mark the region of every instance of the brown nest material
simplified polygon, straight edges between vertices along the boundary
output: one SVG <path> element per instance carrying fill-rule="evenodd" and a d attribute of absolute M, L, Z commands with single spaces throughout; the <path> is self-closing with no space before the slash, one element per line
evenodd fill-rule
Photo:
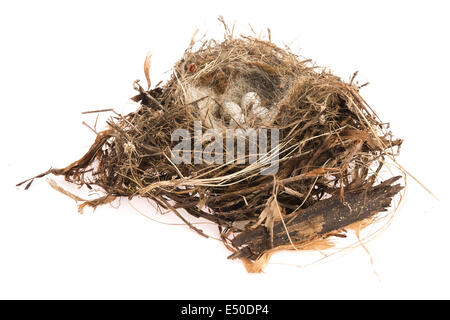
<path fill-rule="evenodd" d="M 403 187 L 397 183 L 400 176 L 392 177 L 382 182 L 378 177 L 386 158 L 392 158 L 397 154 L 402 141 L 394 138 L 359 94 L 359 87 L 351 81 L 347 83 L 336 76 L 315 66 L 286 49 L 281 49 L 269 41 L 243 36 L 236 38 L 228 33 L 223 41 L 192 42 L 180 61 L 175 64 L 171 78 L 165 85 L 147 91 L 136 82 L 135 87 L 140 93 L 132 99 L 141 104 L 136 111 L 123 116 L 118 114 L 108 121 L 108 129 L 99 133 L 93 145 L 81 159 L 62 169 L 51 169 L 37 177 L 48 174 L 63 175 L 66 180 L 79 185 L 100 186 L 106 195 L 99 199 L 82 203 L 79 207 L 94 206 L 110 202 L 117 197 L 147 197 L 178 216 L 195 231 L 206 236 L 202 231 L 188 222 L 182 214 L 205 219 L 217 224 L 223 243 L 232 253 L 228 258 L 244 260 L 248 271 L 260 271 L 272 253 L 282 249 L 302 249 L 320 240 L 344 236 L 346 229 L 357 223 L 372 222 L 390 207 L 393 198 Z M 201 123 L 200 130 L 214 129 L 224 135 L 227 129 L 277 129 L 278 142 L 259 155 L 256 162 L 223 161 L 222 164 L 202 162 L 176 163 L 172 160 L 174 147 L 179 143 L 171 138 L 174 131 L 181 128 L 194 133 L 196 123 Z M 261 169 L 274 164 L 278 170 L 270 174 L 261 174 Z M 192 138 L 189 143 L 199 143 L 204 151 L 210 141 Z M 151 60 L 147 58 L 145 69 L 150 88 L 149 69 Z M 214 156 L 224 159 L 225 155 L 216 150 Z M 27 189 L 34 178 L 28 181 Z"/>

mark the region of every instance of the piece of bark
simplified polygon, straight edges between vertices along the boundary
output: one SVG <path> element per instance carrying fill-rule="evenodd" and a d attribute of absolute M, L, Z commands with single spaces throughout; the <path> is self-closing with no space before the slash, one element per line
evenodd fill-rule
<path fill-rule="evenodd" d="M 345 203 L 341 202 L 340 195 L 335 195 L 328 199 L 319 201 L 310 207 L 300 211 L 293 217 L 289 217 L 285 218 L 286 228 L 281 221 L 274 225 L 273 230 L 273 246 L 272 248 L 268 229 L 263 226 L 241 233 L 232 240 L 232 244 L 235 248 L 239 248 L 237 252 L 228 257 L 231 259 L 238 258 L 247 258 L 253 260 L 257 259 L 261 254 L 270 249 L 289 244 L 292 242 L 297 243 L 306 242 L 327 234 L 333 231 L 337 231 L 353 223 L 373 216 L 380 212 L 387 211 L 391 204 L 392 198 L 404 187 L 398 184 L 393 185 L 393 183 L 402 177 L 398 176 L 389 179 L 382 183 L 376 186 L 370 186 L 366 190 L 357 192 L 349 192 L 345 194 Z M 289 233 L 289 237 L 287 236 L 286 227 Z"/>

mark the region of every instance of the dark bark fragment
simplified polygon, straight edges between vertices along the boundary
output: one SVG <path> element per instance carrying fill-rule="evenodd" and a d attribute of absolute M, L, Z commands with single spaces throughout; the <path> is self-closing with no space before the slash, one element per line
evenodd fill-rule
<path fill-rule="evenodd" d="M 398 184 L 393 185 L 393 183 L 402 177 L 398 176 L 387 180 L 376 186 L 370 186 L 366 190 L 357 192 L 350 192 L 345 194 L 345 203 L 341 202 L 340 195 L 335 195 L 331 198 L 319 201 L 310 207 L 297 213 L 295 217 L 285 218 L 285 223 L 291 239 L 294 243 L 299 243 L 308 241 L 327 234 L 333 231 L 337 231 L 353 223 L 373 216 L 380 212 L 386 211 L 391 204 L 392 198 L 404 187 Z M 263 225 L 254 230 L 243 232 L 233 239 L 232 245 L 240 249 L 228 258 L 248 258 L 253 260 L 259 257 L 263 253 L 272 248 L 268 231 Z M 274 225 L 273 232 L 273 248 L 291 243 L 282 222 L 280 221 Z"/>

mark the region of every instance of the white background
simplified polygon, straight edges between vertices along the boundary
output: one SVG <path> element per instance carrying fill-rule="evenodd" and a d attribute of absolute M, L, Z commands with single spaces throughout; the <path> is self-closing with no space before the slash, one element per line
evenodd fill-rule
<path fill-rule="evenodd" d="M 450 56 L 448 6 L 445 1 L 379 1 L 370 3 L 358 1 L 230 1 L 125 1 L 120 3 L 113 1 L 16 1 L 0 3 L 0 83 L 1 129 L 0 298 L 148 298 L 159 299 L 182 298 L 262 299 L 337 298 L 450 298 L 450 261 L 448 247 L 449 214 L 448 197 L 448 137 Z M 239 261 L 226 260 L 229 253 L 220 242 L 201 238 L 184 226 L 163 225 L 144 218 L 124 201 L 119 209 L 106 206 L 79 216 L 74 201 L 56 192 L 43 180 L 36 180 L 28 192 L 14 187 L 17 182 L 46 170 L 51 166 L 62 167 L 79 158 L 88 148 L 96 136 L 80 123 L 86 121 L 92 124 L 95 118 L 81 115 L 82 111 L 113 107 L 120 112 L 131 111 L 134 107 L 127 99 L 133 95 L 132 82 L 139 77 L 144 81 L 143 62 L 148 50 L 153 52 L 151 76 L 154 84 L 167 77 L 171 67 L 181 56 L 196 28 L 220 39 L 222 30 L 216 19 L 221 14 L 231 23 L 236 19 L 238 30 L 247 33 L 249 22 L 257 32 L 271 27 L 274 42 L 280 45 L 286 44 L 347 80 L 355 70 L 360 70 L 359 83 L 370 81 L 370 85 L 362 90 L 362 95 L 384 120 L 391 122 L 394 133 L 405 140 L 399 161 L 442 200 L 437 202 L 410 178 L 408 196 L 389 229 L 367 245 L 374 261 L 374 268 L 366 252 L 359 248 L 322 263 L 300 268 L 291 266 L 300 263 L 302 253 L 281 254 L 274 257 L 273 262 L 283 262 L 291 265 L 270 264 L 264 274 L 248 275 Z M 148 203 L 138 201 L 134 205 L 151 218 L 167 222 L 178 222 L 174 217 L 158 215 Z M 104 122 L 99 122 L 98 129 L 104 128 Z"/>

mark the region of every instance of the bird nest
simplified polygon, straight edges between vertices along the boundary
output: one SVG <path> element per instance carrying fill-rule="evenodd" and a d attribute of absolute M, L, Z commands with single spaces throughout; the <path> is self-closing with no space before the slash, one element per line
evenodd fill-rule
<path fill-rule="evenodd" d="M 390 207 L 393 197 L 402 189 L 397 176 L 381 180 L 379 174 L 387 159 L 395 157 L 403 141 L 393 138 L 387 127 L 361 97 L 356 83 L 345 81 L 269 41 L 247 36 L 234 37 L 228 32 L 223 41 L 210 40 L 201 42 L 192 41 L 181 60 L 174 65 L 172 76 L 166 84 L 150 89 L 150 57 L 146 59 L 145 69 L 148 82 L 148 90 L 135 81 L 136 96 L 132 99 L 140 104 L 135 112 L 111 117 L 106 130 L 99 133 L 91 148 L 81 159 L 62 169 L 52 169 L 28 181 L 27 189 L 34 179 L 49 174 L 62 175 L 70 182 L 81 185 L 101 187 L 106 195 L 98 199 L 81 203 L 80 208 L 108 203 L 118 197 L 146 197 L 175 214 L 200 235 L 208 236 L 185 218 L 186 214 L 208 220 L 217 225 L 223 243 L 231 252 L 229 259 L 242 259 L 250 272 L 260 271 L 272 253 L 279 250 L 305 248 L 318 241 L 344 236 L 346 230 L 356 223 L 371 223 Z"/>

